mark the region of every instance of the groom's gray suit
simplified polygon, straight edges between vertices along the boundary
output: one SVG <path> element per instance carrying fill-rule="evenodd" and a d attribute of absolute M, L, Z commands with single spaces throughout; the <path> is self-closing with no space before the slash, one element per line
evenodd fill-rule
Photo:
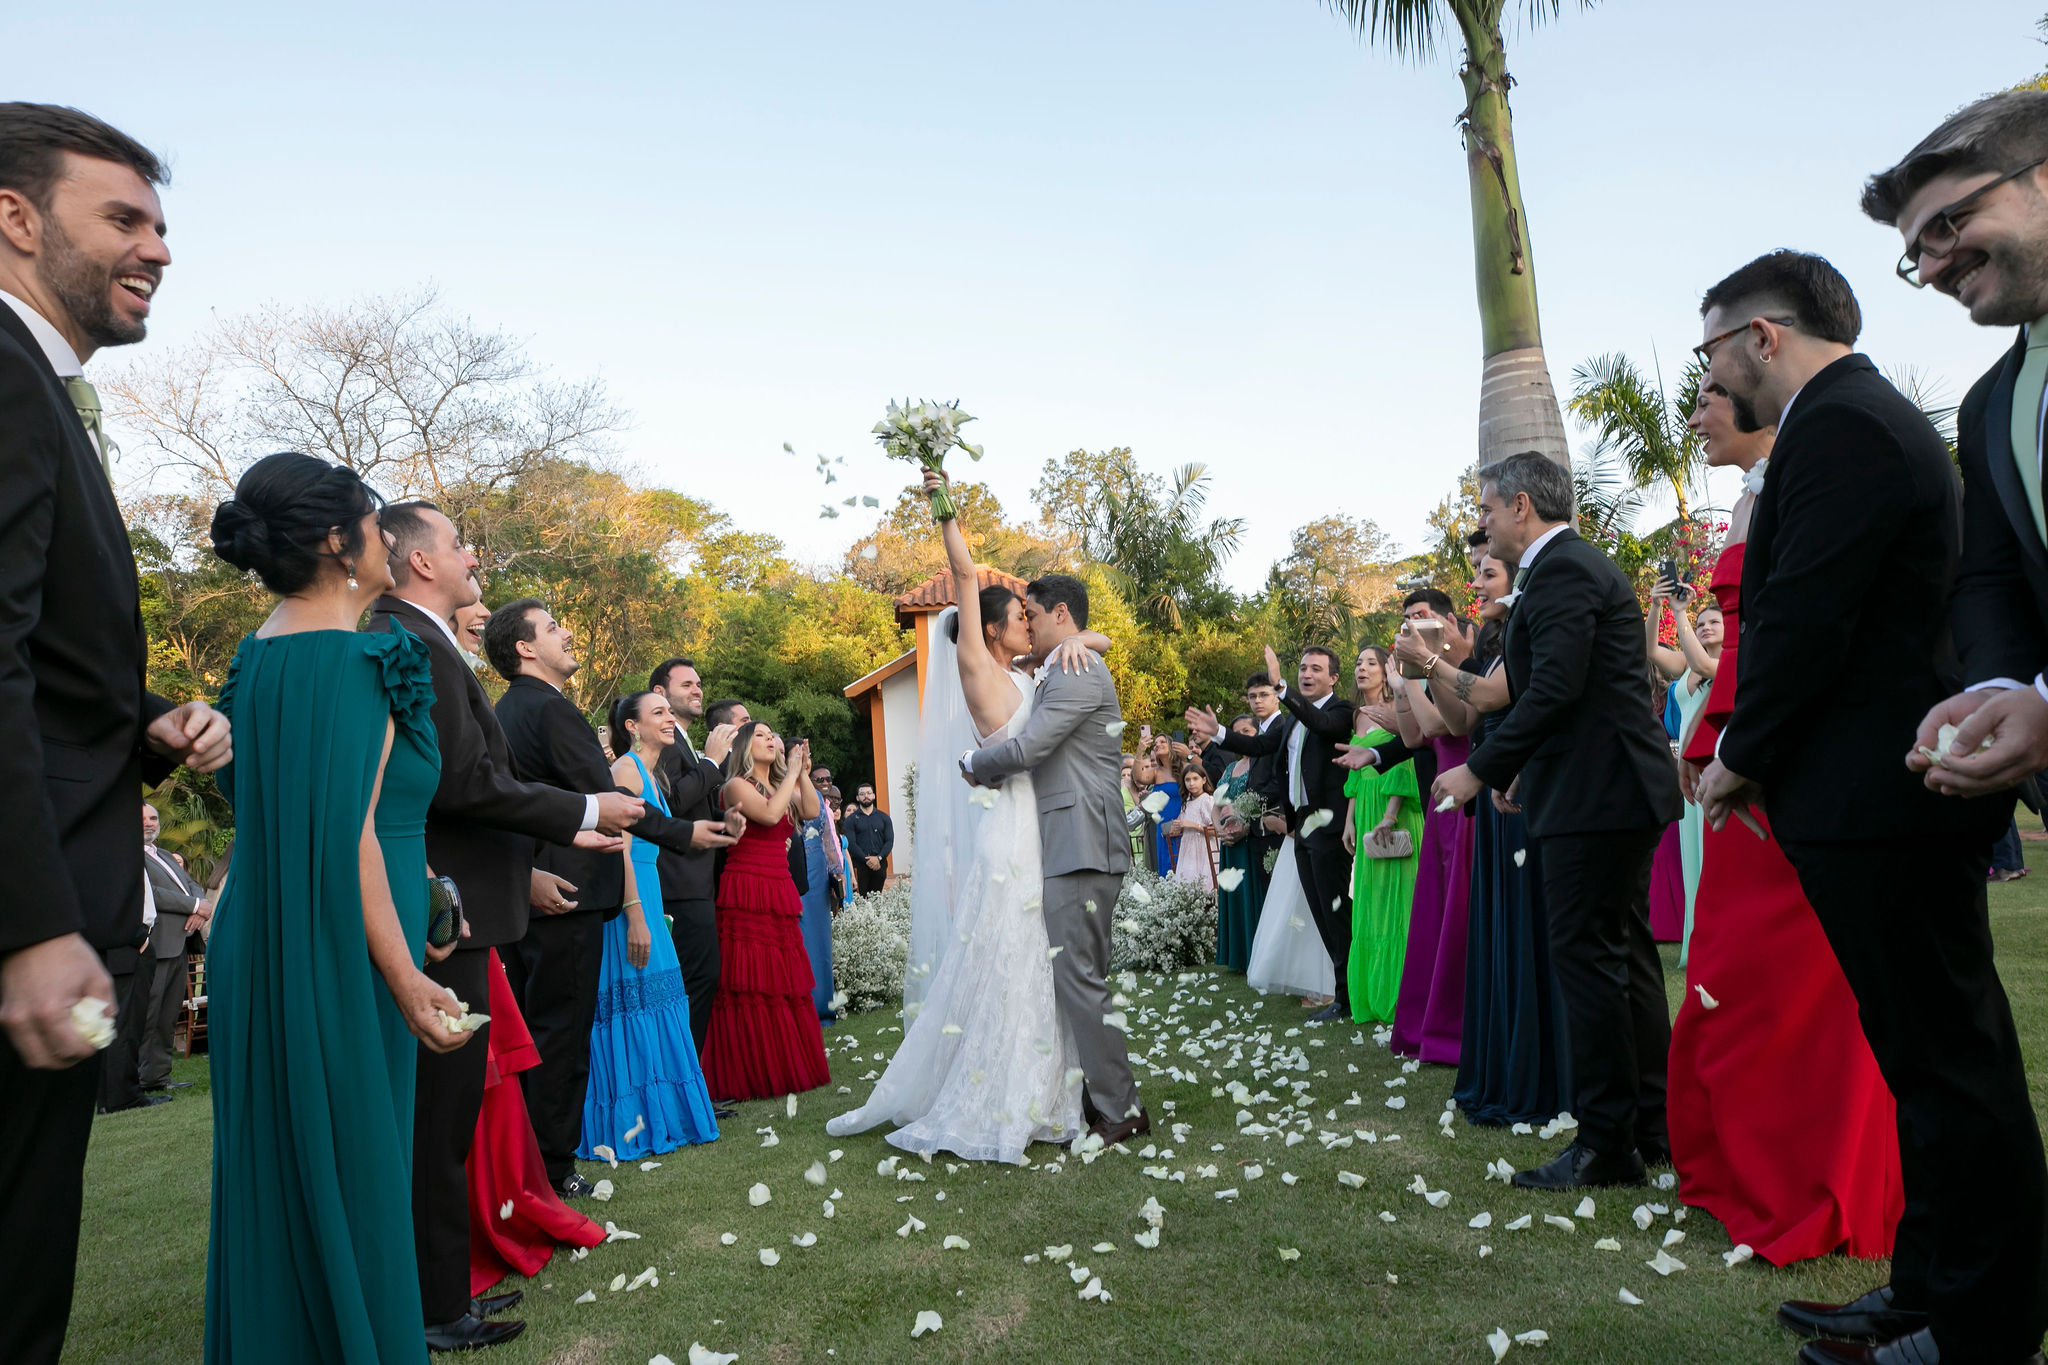
<path fill-rule="evenodd" d="M 1123 1033 L 1103 1021 L 1112 1008 L 1106 977 L 1110 956 L 1112 913 L 1131 859 L 1120 786 L 1121 745 L 1107 727 L 1121 720 L 1120 705 L 1105 663 L 1093 654 L 1087 671 L 1046 670 L 1038 684 L 1033 712 L 1016 738 L 971 753 L 965 767 L 983 785 L 997 785 L 1009 775 L 1029 770 L 1036 790 L 1044 875 L 1043 910 L 1051 943 L 1063 950 L 1053 960 L 1056 1000 L 1075 1039 L 1089 1099 L 1102 1118 L 1115 1123 L 1138 1111 L 1138 1096 Z"/>

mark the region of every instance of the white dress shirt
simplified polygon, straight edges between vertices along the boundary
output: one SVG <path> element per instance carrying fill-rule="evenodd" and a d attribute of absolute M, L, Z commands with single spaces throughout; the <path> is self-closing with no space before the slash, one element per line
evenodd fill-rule
<path fill-rule="evenodd" d="M 1556 525 L 1528 545 L 1523 551 L 1518 561 L 1518 567 L 1523 570 L 1530 568 L 1544 548 L 1569 527 L 1568 521 Z"/>
<path fill-rule="evenodd" d="M 430 608 L 401 596 L 399 600 L 407 601 L 436 624 L 460 656 L 467 657 L 467 652 L 463 650 L 450 623 L 442 618 Z M 593 794 L 586 794 L 586 811 L 580 827 L 581 831 L 595 830 L 598 822 L 599 808 L 597 796 Z"/>
<path fill-rule="evenodd" d="M 83 364 L 70 344 L 52 323 L 25 301 L 4 290 L 0 290 L 0 300 L 13 309 L 39 344 L 59 380 L 84 376 Z M 89 440 L 93 434 L 88 430 Z"/>
<path fill-rule="evenodd" d="M 1298 721 L 1288 740 L 1288 798 L 1291 805 L 1298 809 L 1306 805 L 1305 783 L 1302 774 L 1302 753 L 1308 728 Z M 1334 693 L 1330 693 L 1309 703 L 1316 709 L 1321 711 Z M 1284 700 L 1288 690 L 1283 686 L 1279 688 L 1277 694 Z"/>

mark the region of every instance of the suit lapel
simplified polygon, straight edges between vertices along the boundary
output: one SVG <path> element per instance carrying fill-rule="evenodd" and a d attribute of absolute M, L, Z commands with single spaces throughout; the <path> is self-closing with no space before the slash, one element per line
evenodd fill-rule
<path fill-rule="evenodd" d="M 2016 381 L 2025 353 L 2025 336 L 2006 356 L 1988 400 L 1984 416 L 1987 465 L 1999 502 L 2013 527 L 2030 572 L 2037 581 L 2048 574 L 2048 548 L 2044 548 L 2017 469 L 2011 441 L 2011 413 Z"/>

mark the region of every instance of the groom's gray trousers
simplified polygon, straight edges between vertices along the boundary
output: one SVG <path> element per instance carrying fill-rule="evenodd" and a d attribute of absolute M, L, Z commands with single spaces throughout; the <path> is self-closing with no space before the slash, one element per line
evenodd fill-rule
<path fill-rule="evenodd" d="M 1124 1032 L 1103 1022 L 1113 1010 L 1107 978 L 1110 958 L 1112 912 L 1122 887 L 1123 875 L 1111 872 L 1079 871 L 1044 879 L 1043 912 L 1050 942 L 1062 950 L 1052 961 L 1056 1002 L 1075 1044 L 1089 1099 L 1102 1117 L 1118 1123 L 1138 1109 L 1138 1094 L 1128 1056 Z"/>

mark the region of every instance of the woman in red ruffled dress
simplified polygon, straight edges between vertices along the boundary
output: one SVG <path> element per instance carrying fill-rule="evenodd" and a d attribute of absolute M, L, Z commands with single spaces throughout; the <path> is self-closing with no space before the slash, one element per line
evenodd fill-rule
<path fill-rule="evenodd" d="M 470 1278 L 473 1296 L 513 1273 L 531 1277 L 539 1272 L 559 1245 L 592 1247 L 607 1235 L 597 1223 L 565 1207 L 549 1179 L 526 1108 L 518 1073 L 541 1063 L 496 951 L 489 950 L 490 997 L 486 1088 L 467 1164 L 471 1223 Z"/>
<path fill-rule="evenodd" d="M 720 980 L 702 1058 L 705 1081 L 714 1100 L 731 1101 L 766 1098 L 808 1090 L 826 1084 L 831 1078 L 813 993 L 814 978 L 799 926 L 803 908 L 789 868 L 789 847 L 802 821 L 816 818 L 819 798 L 811 783 L 808 744 L 799 744 L 786 755 L 781 739 L 758 720 L 740 726 L 726 760 L 725 808 L 742 812 L 748 827 L 727 854 L 715 904 L 721 960 Z"/>
<path fill-rule="evenodd" d="M 1782 849 L 1732 818 L 1721 831 L 1705 830 L 1687 974 L 1688 992 L 1674 1023 L 1669 1064 L 1668 1127 L 1683 1200 L 1717 1217 L 1735 1243 L 1751 1245 L 1758 1257 L 1777 1266 L 1838 1251 L 1861 1257 L 1889 1256 L 1903 1200 L 1893 1099 L 1865 1043 L 1854 995 Z M 1744 539 L 1775 431 L 1738 432 L 1726 394 L 1704 388 L 1689 425 L 1703 437 L 1709 465 L 1742 467 L 1745 484 L 1709 585 L 1725 614 L 1724 643 L 1708 698 L 1683 749 L 1691 776 L 1711 761 L 1719 732 L 1734 709 Z"/>

